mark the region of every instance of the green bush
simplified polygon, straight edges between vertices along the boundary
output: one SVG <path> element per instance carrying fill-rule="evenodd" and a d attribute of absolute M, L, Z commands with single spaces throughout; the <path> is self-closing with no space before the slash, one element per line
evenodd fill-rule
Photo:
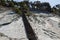
<path fill-rule="evenodd" d="M 14 7 L 14 3 L 13 2 L 9 2 L 9 6 L 12 7 Z"/>
<path fill-rule="evenodd" d="M 27 12 L 26 15 L 27 16 L 33 15 L 32 14 L 31 12 Z"/>
<path fill-rule="evenodd" d="M 57 9 L 53 7 L 52 9 L 52 13 L 60 16 L 60 9 Z"/>
<path fill-rule="evenodd" d="M 19 8 L 15 8 L 15 12 L 20 15 L 22 14 L 21 10 Z"/>
<path fill-rule="evenodd" d="M 1 5 L 5 6 L 5 2 L 6 4 L 5 0 L 0 0 L 1 4 Z"/>

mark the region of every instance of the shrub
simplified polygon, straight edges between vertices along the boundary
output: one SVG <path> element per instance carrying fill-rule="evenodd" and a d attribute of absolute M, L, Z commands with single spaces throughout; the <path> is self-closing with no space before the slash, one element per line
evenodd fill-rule
<path fill-rule="evenodd" d="M 13 2 L 9 2 L 9 6 L 12 7 L 14 7 L 14 3 Z"/>
<path fill-rule="evenodd" d="M 0 0 L 1 5 L 5 6 L 5 2 L 6 4 L 5 0 Z"/>
<path fill-rule="evenodd" d="M 22 14 L 21 10 L 19 8 L 15 8 L 15 12 L 20 15 Z"/>

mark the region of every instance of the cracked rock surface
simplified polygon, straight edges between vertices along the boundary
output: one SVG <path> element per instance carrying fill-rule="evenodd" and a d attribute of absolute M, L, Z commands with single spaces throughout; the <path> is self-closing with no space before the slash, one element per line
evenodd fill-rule
<path fill-rule="evenodd" d="M 41 14 L 35 14 L 28 17 L 27 18 L 34 31 L 37 36 L 38 39 L 36 40 L 60 40 L 60 17 L 56 16 L 57 15 L 54 16 L 51 14 L 39 13 Z M 22 17 L 18 17 L 18 15 L 14 13 L 14 14 L 9 13 L 13 11 L 9 10 L 2 13 L 1 11 L 0 18 L 0 40 L 28 40 L 28 38 L 27 38 L 24 26 L 22 19 Z"/>
<path fill-rule="evenodd" d="M 27 19 L 28 19 L 30 24 L 35 32 L 38 38 L 38 40 L 60 40 L 60 30 L 59 25 L 60 21 L 60 17 L 56 16 L 57 15 L 54 16 L 50 14 L 41 13 L 39 14 L 35 14 L 31 16 L 27 17 Z"/>
<path fill-rule="evenodd" d="M 9 10 L 7 11 L 6 11 L 2 13 L 0 13 L 0 25 L 7 23 L 11 23 L 13 20 L 17 18 L 17 14 L 11 14 L 11 12 L 13 11 Z"/>
<path fill-rule="evenodd" d="M 26 36 L 25 29 L 23 24 L 22 17 L 19 17 L 18 19 L 17 14 L 12 14 L 12 15 L 9 13 L 13 11 L 8 10 L 10 11 L 5 11 L 5 12 L 0 14 L 1 18 L 0 16 L 1 20 L 0 18 L 0 40 L 28 40 Z"/>

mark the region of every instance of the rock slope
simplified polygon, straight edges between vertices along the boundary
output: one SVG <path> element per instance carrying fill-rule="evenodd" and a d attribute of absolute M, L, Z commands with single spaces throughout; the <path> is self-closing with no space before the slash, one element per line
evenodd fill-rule
<path fill-rule="evenodd" d="M 36 14 L 32 16 L 26 18 L 28 19 L 30 24 L 35 32 L 38 38 L 38 40 L 60 40 L 60 17 L 54 16 L 50 14 L 40 13 L 41 14 Z"/>
<path fill-rule="evenodd" d="M 55 16 L 51 14 L 41 13 L 39 14 L 35 14 L 28 17 L 27 18 L 35 33 L 38 39 L 36 40 L 60 40 L 60 17 L 59 17 L 55 15 Z M 9 10 L 8 11 L 2 12 L 0 14 L 0 40 L 28 40 L 27 35 L 26 37 L 25 27 L 22 20 L 22 17 L 20 17 L 16 14 L 14 13 L 10 13 L 13 11 Z"/>
<path fill-rule="evenodd" d="M 18 17 L 16 13 L 15 15 L 13 12 L 12 16 L 10 13 L 13 11 L 8 10 L 10 11 L 5 11 L 5 12 L 0 14 L 1 15 L 0 19 L 1 17 L 0 22 L 0 40 L 28 40 L 26 36 L 25 29 L 23 24 L 22 17 Z M 4 15 L 5 15 L 5 16 L 4 17 Z M 9 23 L 9 24 L 8 25 L 8 23 Z"/>

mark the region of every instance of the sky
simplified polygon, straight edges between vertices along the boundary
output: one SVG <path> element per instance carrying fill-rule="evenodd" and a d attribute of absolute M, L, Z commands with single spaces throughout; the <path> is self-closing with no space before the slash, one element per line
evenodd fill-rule
<path fill-rule="evenodd" d="M 51 6 L 52 7 L 58 4 L 60 4 L 60 0 L 39 0 L 37 1 L 44 2 L 49 2 Z M 38 0 L 36 0 L 29 0 L 33 2 L 36 1 Z M 24 1 L 22 0 L 13 0 L 16 1 Z"/>

